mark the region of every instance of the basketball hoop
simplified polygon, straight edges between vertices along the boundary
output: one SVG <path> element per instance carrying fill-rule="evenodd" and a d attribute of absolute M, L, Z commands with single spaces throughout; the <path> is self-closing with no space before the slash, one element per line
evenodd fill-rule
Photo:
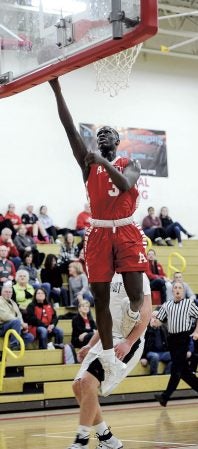
<path fill-rule="evenodd" d="M 112 56 L 101 59 L 93 63 L 96 74 L 96 90 L 105 93 L 109 93 L 110 97 L 113 97 L 117 95 L 120 89 L 124 89 L 129 87 L 129 81 L 133 66 L 138 56 L 140 51 L 143 44 L 141 43 L 118 53 L 112 55 Z"/>

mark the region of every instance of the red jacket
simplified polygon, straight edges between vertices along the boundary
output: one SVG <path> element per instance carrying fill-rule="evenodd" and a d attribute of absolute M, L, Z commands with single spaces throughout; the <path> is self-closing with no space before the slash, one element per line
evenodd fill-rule
<path fill-rule="evenodd" d="M 79 230 L 83 229 L 90 226 L 90 224 L 89 219 L 91 218 L 91 214 L 85 211 L 82 212 L 77 216 L 76 229 Z"/>
<path fill-rule="evenodd" d="M 15 245 L 10 243 L 11 242 L 5 242 L 3 241 L 1 235 L 0 238 L 0 246 L 2 245 L 7 247 L 9 249 L 7 258 L 12 257 L 20 256 L 19 255 L 19 253 Z"/>
<path fill-rule="evenodd" d="M 18 225 L 22 223 L 21 217 L 19 215 L 12 213 L 11 213 L 8 211 L 5 216 L 5 219 L 9 219 L 13 224 L 14 225 Z"/>
<path fill-rule="evenodd" d="M 148 261 L 148 268 L 145 272 L 150 280 L 152 280 L 160 278 L 166 277 L 166 273 L 165 273 L 163 268 L 161 264 L 159 262 L 155 261 L 157 263 L 153 264 L 152 261 Z"/>
<path fill-rule="evenodd" d="M 28 305 L 27 310 L 27 318 L 26 318 L 29 325 L 29 332 L 31 332 L 36 338 L 36 331 L 37 327 L 41 326 L 47 328 L 52 323 L 55 327 L 56 325 L 58 320 L 57 319 L 56 313 L 52 306 L 48 303 L 40 304 L 39 305 L 32 302 Z"/>

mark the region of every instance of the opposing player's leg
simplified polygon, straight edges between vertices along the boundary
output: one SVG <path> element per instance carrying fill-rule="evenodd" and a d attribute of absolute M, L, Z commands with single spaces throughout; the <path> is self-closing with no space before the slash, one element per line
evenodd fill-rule
<path fill-rule="evenodd" d="M 140 319 L 140 310 L 142 306 L 144 298 L 143 289 L 143 273 L 139 272 L 130 272 L 126 273 L 122 273 L 124 286 L 125 289 L 130 302 L 126 316 L 124 321 L 122 324 L 122 332 L 125 337 L 127 337 L 132 328 L 137 324 Z"/>
<path fill-rule="evenodd" d="M 118 376 L 124 373 L 126 366 L 120 360 L 116 358 L 115 353 L 113 346 L 112 331 L 112 320 L 111 313 L 109 308 L 110 296 L 110 282 L 101 283 L 103 282 L 99 282 L 97 283 L 92 283 L 91 286 L 94 297 L 95 305 L 97 326 L 102 344 L 103 348 L 103 351 L 100 357 L 101 362 L 105 372 L 105 380 L 107 384 L 113 384 Z"/>
<path fill-rule="evenodd" d="M 92 371 L 95 372 L 95 375 L 86 371 L 83 375 L 82 378 L 74 382 L 73 386 L 73 390 L 80 407 L 80 418 L 76 436 L 74 443 L 70 447 L 69 449 L 87 449 L 89 441 L 91 426 L 95 427 L 96 435 L 99 441 L 96 449 L 119 449 L 123 447 L 122 442 L 112 435 L 106 423 L 103 421 L 102 414 L 98 399 L 98 389 L 100 382 L 97 377 L 102 379 L 104 374 L 100 362 L 96 361 L 92 365 Z"/>

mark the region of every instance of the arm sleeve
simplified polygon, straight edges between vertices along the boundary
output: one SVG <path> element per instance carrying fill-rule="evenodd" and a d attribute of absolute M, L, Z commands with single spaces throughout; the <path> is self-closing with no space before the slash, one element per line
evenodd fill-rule
<path fill-rule="evenodd" d="M 88 280 L 85 274 L 81 274 L 82 287 L 80 291 L 79 290 L 79 294 L 83 294 L 82 295 L 86 292 L 87 292 L 88 288 Z"/>
<path fill-rule="evenodd" d="M 18 250 L 15 245 L 11 246 L 10 249 L 9 256 L 14 257 L 20 256 L 19 255 L 19 254 Z"/>
<path fill-rule="evenodd" d="M 53 308 L 53 313 L 51 325 L 52 323 L 55 327 L 57 325 L 58 319 L 55 311 Z"/>
<path fill-rule="evenodd" d="M 2 304 L 0 304 L 0 317 L 1 321 L 6 322 L 14 319 L 13 313 L 7 308 Z"/>
<path fill-rule="evenodd" d="M 19 251 L 23 251 L 24 249 L 24 247 L 21 242 L 18 236 L 16 236 L 14 240 L 14 243 L 17 248 Z"/>
<path fill-rule="evenodd" d="M 150 221 L 148 217 L 146 217 L 143 219 L 142 226 L 143 230 L 145 228 L 150 228 L 151 226 L 151 225 Z"/>
<path fill-rule="evenodd" d="M 158 319 L 163 322 L 164 321 L 166 320 L 167 316 L 167 312 L 165 307 L 165 303 L 160 309 L 156 317 Z"/>
<path fill-rule="evenodd" d="M 190 316 L 195 318 L 198 319 L 198 306 L 195 302 L 194 300 L 191 301 L 190 312 Z"/>
<path fill-rule="evenodd" d="M 27 308 L 27 311 L 26 320 L 28 324 L 34 326 L 38 327 L 39 326 L 46 327 L 41 320 L 40 320 L 35 316 L 34 311 L 34 305 L 31 303 L 30 303 Z"/>
<path fill-rule="evenodd" d="M 11 265 L 11 274 L 15 280 L 16 273 L 16 270 L 14 265 L 12 261 L 9 261 Z"/>

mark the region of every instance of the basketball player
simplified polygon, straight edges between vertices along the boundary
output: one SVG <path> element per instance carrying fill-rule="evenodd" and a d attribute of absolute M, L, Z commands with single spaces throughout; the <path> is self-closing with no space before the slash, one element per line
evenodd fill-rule
<path fill-rule="evenodd" d="M 144 301 L 140 312 L 141 316 L 141 320 L 132 330 L 125 339 L 123 335 L 123 324 L 126 318 L 128 323 L 127 314 L 128 309 L 130 306 L 129 299 L 125 297 L 126 293 L 122 284 L 118 280 L 116 288 L 114 287 L 110 297 L 110 306 L 113 322 L 113 342 L 115 346 L 117 356 L 125 361 L 127 365 L 124 373 L 117 379 L 116 383 L 111 385 L 107 390 L 103 381 L 104 373 L 102 366 L 98 358 L 102 350 L 101 341 L 96 341 L 100 338 L 98 334 L 94 335 L 87 346 L 81 349 L 78 355 L 81 359 L 85 356 L 80 369 L 74 381 L 73 388 L 76 398 L 80 406 L 80 424 L 78 427 L 75 442 L 71 445 L 69 449 L 87 449 L 91 426 L 94 425 L 94 429 L 99 440 L 99 444 L 96 449 L 118 449 L 122 448 L 122 442 L 112 435 L 107 425 L 103 420 L 98 398 L 98 388 L 100 388 L 101 394 L 105 396 L 109 395 L 116 386 L 116 384 L 120 383 L 137 364 L 140 360 L 144 345 L 144 332 L 151 316 L 151 306 L 150 285 L 148 279 L 144 273 L 143 278 Z"/>
<path fill-rule="evenodd" d="M 85 259 L 87 272 L 92 291 L 94 295 L 97 325 L 103 348 L 103 352 L 100 357 L 105 373 L 105 381 L 110 384 L 115 381 L 116 376 L 126 368 L 121 361 L 116 358 L 112 338 L 112 320 L 109 308 L 110 294 L 110 283 L 115 272 L 122 273 L 125 289 L 130 301 L 130 307 L 128 311 L 128 323 L 125 318 L 126 331 L 139 320 L 139 310 L 143 301 L 143 287 L 142 274 L 147 266 L 147 261 L 144 248 L 145 240 L 144 234 L 140 227 L 134 223 L 132 214 L 136 211 L 138 199 L 138 193 L 136 182 L 140 174 L 140 167 L 139 163 L 126 158 L 116 157 L 116 151 L 120 141 L 117 131 L 107 126 L 100 129 L 97 134 L 98 151 L 89 153 L 75 126 L 62 94 L 58 78 L 49 82 L 55 94 L 60 119 L 64 127 L 75 157 L 82 170 L 83 178 L 87 188 L 92 218 L 90 227 L 85 236 Z"/>

